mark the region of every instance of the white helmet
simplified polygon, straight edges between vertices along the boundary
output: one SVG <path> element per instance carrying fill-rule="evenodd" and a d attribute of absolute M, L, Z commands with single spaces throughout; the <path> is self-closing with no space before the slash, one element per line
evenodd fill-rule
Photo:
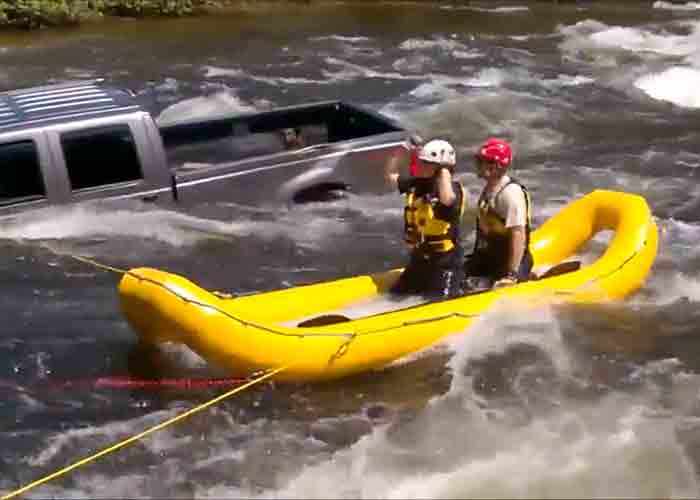
<path fill-rule="evenodd" d="M 424 161 L 447 166 L 455 166 L 456 162 L 456 154 L 452 145 L 447 141 L 438 139 L 434 139 L 426 143 L 419 151 L 418 158 Z"/>

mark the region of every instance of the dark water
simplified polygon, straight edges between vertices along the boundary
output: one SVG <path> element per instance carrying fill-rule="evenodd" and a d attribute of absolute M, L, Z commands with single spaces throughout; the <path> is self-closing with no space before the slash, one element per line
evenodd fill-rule
<path fill-rule="evenodd" d="M 485 136 L 499 134 L 514 140 L 517 174 L 532 192 L 539 223 L 573 198 L 600 187 L 640 193 L 648 199 L 662 232 L 658 260 L 644 289 L 623 304 L 585 308 L 559 307 L 529 315 L 496 311 L 446 346 L 376 373 L 328 384 L 260 387 L 32 491 L 30 497 L 160 498 L 341 497 L 696 497 L 700 459 L 700 342 L 698 338 L 700 191 L 696 184 L 700 162 L 697 125 L 700 96 L 700 12 L 695 4 L 547 5 L 511 3 L 479 7 L 456 4 L 347 4 L 250 10 L 228 16 L 167 21 L 119 21 L 96 27 L 0 37 L 0 88 L 99 76 L 133 88 L 163 121 L 209 114 L 224 109 L 243 111 L 324 99 L 344 99 L 371 106 L 428 135 L 445 135 L 456 143 L 462 158 Z M 154 392 L 57 388 L 56 381 L 130 373 L 135 336 L 120 314 L 116 294 L 117 275 L 77 262 L 64 254 L 86 255 L 120 268 L 150 265 L 180 273 L 209 288 L 249 292 L 389 268 L 403 262 L 400 198 L 391 193 L 313 206 L 254 209 L 232 203 L 206 206 L 187 214 L 138 206 L 113 209 L 93 205 L 38 213 L 0 222 L 0 278 L 4 292 L 0 304 L 0 490 L 8 491 L 208 399 L 216 392 Z M 170 346 L 164 352 L 167 374 L 216 375 L 193 353 Z M 473 200 L 480 187 L 466 160 L 459 173 Z"/>

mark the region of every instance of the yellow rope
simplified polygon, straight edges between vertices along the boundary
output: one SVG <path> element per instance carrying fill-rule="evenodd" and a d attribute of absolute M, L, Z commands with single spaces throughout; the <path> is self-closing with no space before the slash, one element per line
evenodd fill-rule
<path fill-rule="evenodd" d="M 138 434 L 128 438 L 96 453 L 18 489 L 2 496 L 0 500 L 5 500 L 13 498 L 34 488 L 40 485 L 64 475 L 73 470 L 132 443 L 150 434 L 186 418 L 223 400 L 271 377 L 276 374 L 286 370 L 289 366 L 285 366 L 269 371 L 253 380 L 241 386 L 235 388 L 183 413 L 150 428 Z"/>
<path fill-rule="evenodd" d="M 65 255 L 70 257 L 76 260 L 89 264 L 101 269 L 121 274 L 127 274 L 129 270 L 126 270 L 100 263 L 96 261 L 83 256 L 81 256 L 70 254 L 58 254 L 61 255 Z"/>

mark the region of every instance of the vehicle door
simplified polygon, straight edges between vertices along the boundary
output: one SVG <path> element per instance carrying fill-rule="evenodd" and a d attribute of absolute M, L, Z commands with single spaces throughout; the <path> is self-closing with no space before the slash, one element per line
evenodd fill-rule
<path fill-rule="evenodd" d="M 24 131 L 3 135 L 0 139 L 0 216 L 24 211 L 30 209 L 38 209 L 61 201 L 60 192 L 45 134 L 40 131 Z"/>
<path fill-rule="evenodd" d="M 295 188 L 301 188 L 317 177 L 326 177 L 344 153 L 324 154 L 309 150 L 268 154 L 237 160 L 206 165 L 200 168 L 180 169 L 176 173 L 179 202 L 187 204 L 217 201 L 226 201 L 255 206 L 274 204 L 288 201 L 294 193 Z"/>
<path fill-rule="evenodd" d="M 145 201 L 153 201 L 172 198 L 172 190 L 167 172 L 157 172 L 149 166 L 150 145 L 144 126 L 141 112 L 121 117 L 116 121 L 114 117 L 90 120 L 85 122 L 59 125 L 52 127 L 47 133 L 52 150 L 57 158 L 57 168 L 63 172 L 61 188 L 69 200 L 76 202 L 94 199 L 136 198 Z"/>

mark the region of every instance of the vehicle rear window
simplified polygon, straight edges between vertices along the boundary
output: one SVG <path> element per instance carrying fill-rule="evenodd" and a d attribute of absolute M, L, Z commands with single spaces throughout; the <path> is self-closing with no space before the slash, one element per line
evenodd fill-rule
<path fill-rule="evenodd" d="M 45 197 L 45 189 L 41 173 L 37 150 L 34 142 L 29 140 L 0 144 L 0 205 L 6 205 Z"/>
<path fill-rule="evenodd" d="M 62 134 L 61 139 L 65 161 L 72 189 L 77 190 L 143 179 L 141 166 L 132 134 L 128 125 L 105 127 L 84 130 Z"/>

